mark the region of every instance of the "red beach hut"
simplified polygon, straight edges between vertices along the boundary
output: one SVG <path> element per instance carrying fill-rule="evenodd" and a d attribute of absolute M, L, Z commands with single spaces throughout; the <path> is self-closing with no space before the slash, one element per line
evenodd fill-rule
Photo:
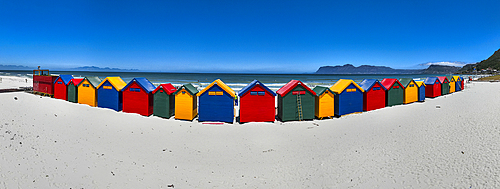
<path fill-rule="evenodd" d="M 429 77 L 424 80 L 425 88 L 425 97 L 429 97 L 432 98 L 437 97 L 441 95 L 441 83 L 437 77 Z"/>
<path fill-rule="evenodd" d="M 363 101 L 364 99 L 363 108 L 364 111 L 368 111 L 383 108 L 386 106 L 386 89 L 378 80 L 374 79 L 365 79 L 358 85 L 365 91 L 363 95 Z"/>
<path fill-rule="evenodd" d="M 69 82 L 73 79 L 72 75 L 60 75 L 54 82 L 54 98 L 65 100 L 67 100 L 67 89 Z"/>
<path fill-rule="evenodd" d="M 153 96 L 152 92 L 157 88 L 145 78 L 135 78 L 127 84 L 122 90 L 123 100 L 123 107 L 122 111 L 130 113 L 137 113 L 144 116 L 150 116 L 153 112 Z"/>
<path fill-rule="evenodd" d="M 241 123 L 246 122 L 275 122 L 275 99 L 276 93 L 275 93 L 263 84 L 257 80 L 254 80 L 248 85 L 239 91 L 238 95 L 240 99 L 240 113 L 239 120 Z"/>

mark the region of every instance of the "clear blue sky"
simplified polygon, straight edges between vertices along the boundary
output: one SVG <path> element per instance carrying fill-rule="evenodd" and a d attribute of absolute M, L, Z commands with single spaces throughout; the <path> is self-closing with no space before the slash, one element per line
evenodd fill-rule
<path fill-rule="evenodd" d="M 40 65 L 45 68 L 70 68 L 82 66 L 112 67 L 129 69 L 133 68 L 148 71 L 190 72 L 314 72 L 318 67 L 326 65 L 342 65 L 348 63 L 358 66 L 363 64 L 390 66 L 396 68 L 417 68 L 419 64 L 444 61 L 472 63 L 485 59 L 500 48 L 500 1 L 459 1 L 422 0 L 418 1 L 235 1 L 196 1 L 174 0 L 146 1 L 75 1 L 71 0 L 57 1 L 0 1 L 0 64 L 35 66 Z"/>

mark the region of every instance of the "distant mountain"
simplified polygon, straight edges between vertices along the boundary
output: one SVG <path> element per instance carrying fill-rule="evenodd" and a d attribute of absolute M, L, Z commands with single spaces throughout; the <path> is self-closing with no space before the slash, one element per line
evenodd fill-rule
<path fill-rule="evenodd" d="M 138 69 L 126 69 L 112 68 L 106 67 L 102 68 L 94 66 L 82 66 L 84 67 L 80 67 L 74 68 L 74 70 L 87 71 L 138 71 Z"/>
<path fill-rule="evenodd" d="M 436 65 L 432 65 L 425 69 L 394 69 L 389 67 L 383 66 L 379 66 L 363 65 L 356 67 L 350 64 L 346 64 L 342 66 L 324 66 L 319 68 L 315 73 L 318 74 L 445 74 L 454 73 L 460 69 L 460 67 L 446 66 Z"/>
<path fill-rule="evenodd" d="M 489 68 L 493 69 L 500 70 L 500 49 L 496 51 L 490 57 L 485 60 L 482 61 L 474 64 L 468 64 L 463 67 L 460 70 L 460 72 L 472 72 L 474 67 L 475 66 L 477 70 L 487 69 Z"/>
<path fill-rule="evenodd" d="M 32 70 L 35 68 L 25 66 L 17 65 L 0 65 L 0 70 Z"/>

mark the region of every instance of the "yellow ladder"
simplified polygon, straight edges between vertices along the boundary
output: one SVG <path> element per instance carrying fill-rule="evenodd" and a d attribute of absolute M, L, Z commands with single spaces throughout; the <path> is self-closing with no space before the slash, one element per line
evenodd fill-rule
<path fill-rule="evenodd" d="M 303 117 L 302 110 L 301 99 L 300 94 L 297 94 L 297 103 L 298 113 L 298 117 L 299 121 L 302 121 Z"/>

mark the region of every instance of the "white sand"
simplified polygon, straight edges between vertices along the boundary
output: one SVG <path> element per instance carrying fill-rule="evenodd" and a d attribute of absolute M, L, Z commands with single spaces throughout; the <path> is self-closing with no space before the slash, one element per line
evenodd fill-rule
<path fill-rule="evenodd" d="M 0 188 L 167 188 L 171 183 L 177 188 L 410 188 L 500 188 L 500 102 L 498 98 L 500 83 L 471 83 L 466 90 L 420 103 L 398 106 L 335 119 L 300 122 L 209 125 L 192 122 L 147 117 L 87 106 L 21 92 L 0 94 Z"/>
<path fill-rule="evenodd" d="M 0 89 L 16 89 L 20 87 L 32 87 L 33 85 L 33 81 L 31 78 L 25 77 L 7 76 L 0 76 Z"/>

